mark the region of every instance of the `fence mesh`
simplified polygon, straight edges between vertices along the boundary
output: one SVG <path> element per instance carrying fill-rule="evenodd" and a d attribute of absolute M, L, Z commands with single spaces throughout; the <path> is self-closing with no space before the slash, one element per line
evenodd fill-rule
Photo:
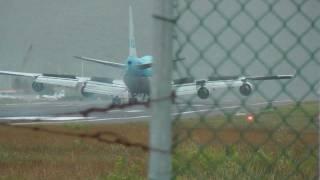
<path fill-rule="evenodd" d="M 285 74 L 295 74 L 294 78 L 289 80 L 251 81 L 255 91 L 248 96 L 244 96 L 239 93 L 239 88 L 210 89 L 211 94 L 208 99 L 200 100 L 197 95 L 185 97 L 177 99 L 175 107 L 178 112 L 174 119 L 173 160 L 173 177 L 181 179 L 314 179 L 318 177 L 318 103 L 317 91 L 319 79 L 320 39 L 320 1 L 316 0 L 214 0 L 175 0 L 174 4 L 176 17 L 174 43 L 175 57 L 187 59 L 177 62 L 174 71 L 174 79 L 203 79 L 211 81 L 219 79 L 227 79 L 245 76 Z"/>

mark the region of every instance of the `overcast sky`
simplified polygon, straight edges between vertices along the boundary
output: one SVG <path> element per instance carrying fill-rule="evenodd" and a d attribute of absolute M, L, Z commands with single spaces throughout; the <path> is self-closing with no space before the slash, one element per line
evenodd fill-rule
<path fill-rule="evenodd" d="M 268 13 L 258 21 L 260 26 L 255 26 L 255 21 L 268 11 L 268 6 L 260 0 L 251 1 L 244 9 L 253 16 L 249 18 L 248 13 L 240 13 L 235 16 L 241 6 L 233 0 L 226 0 L 217 7 L 224 17 L 217 12 L 208 13 L 214 6 L 206 0 L 195 1 L 191 6 L 192 11 L 184 11 L 187 1 L 179 0 L 178 7 L 180 18 L 177 25 L 178 29 L 178 40 L 184 44 L 175 47 L 181 50 L 180 56 L 188 58 L 183 64 L 178 64 L 178 73 L 174 73 L 175 78 L 184 77 L 190 75 L 200 78 L 218 74 L 223 75 L 265 75 L 272 69 L 271 73 L 288 74 L 299 71 L 299 76 L 286 87 L 297 97 L 302 97 L 309 89 L 309 84 L 314 85 L 319 79 L 319 64 L 315 63 L 320 60 L 320 19 L 320 3 L 316 0 L 311 0 L 301 7 L 303 14 L 299 12 L 290 18 L 297 10 L 295 5 L 286 0 L 281 1 L 272 8 L 275 13 Z M 81 63 L 73 59 L 74 54 L 109 60 L 107 57 L 114 57 L 123 62 L 128 54 L 128 8 L 130 3 L 133 7 L 136 39 L 139 55 L 152 54 L 152 1 L 148 0 L 67 0 L 0 0 L 0 44 L 1 70 L 14 70 L 18 71 L 74 74 L 81 75 Z M 122 71 L 89 63 L 85 63 L 85 76 L 107 76 L 121 79 Z M 280 88 L 279 82 L 264 82 L 259 88 L 267 94 L 274 96 L 268 89 L 272 88 L 276 90 Z M 23 60 L 30 45 L 34 47 L 28 57 L 29 61 L 26 66 L 22 67 Z M 279 18 L 288 19 L 287 28 L 283 28 L 283 23 Z M 275 34 L 272 44 L 263 31 L 269 35 Z M 199 26 L 199 20 L 197 16 L 204 20 L 204 26 Z M 225 29 L 223 28 L 229 20 L 231 26 Z M 292 32 L 301 37 L 299 43 Z M 236 44 L 245 36 L 245 43 Z M 311 25 L 311 20 L 316 28 L 308 30 Z M 1 77 L 2 82 L 6 82 L 7 77 Z M 189 41 L 185 41 L 189 35 Z M 203 51 L 201 55 L 198 50 Z M 281 28 L 280 32 L 276 33 Z"/>

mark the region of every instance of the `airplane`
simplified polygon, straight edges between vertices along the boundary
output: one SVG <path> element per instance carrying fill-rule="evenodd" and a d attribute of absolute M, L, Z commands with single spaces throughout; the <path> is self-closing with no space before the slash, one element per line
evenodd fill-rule
<path fill-rule="evenodd" d="M 129 54 L 126 60 L 126 64 L 107 61 L 80 56 L 75 56 L 75 58 L 85 61 L 92 62 L 124 70 L 125 72 L 122 80 L 117 80 L 107 77 L 82 77 L 71 75 L 40 73 L 29 73 L 9 71 L 0 71 L 0 75 L 7 75 L 28 77 L 33 78 L 32 89 L 36 92 L 41 92 L 45 90 L 47 85 L 54 85 L 72 88 L 74 88 L 83 96 L 88 96 L 92 94 L 108 95 L 112 97 L 112 104 L 122 104 L 123 99 L 127 98 L 130 104 L 138 102 L 138 97 L 142 97 L 141 100 L 150 100 L 150 82 L 152 74 L 152 65 L 153 57 L 149 55 L 138 57 L 136 47 L 136 43 L 134 35 L 134 26 L 131 5 L 129 8 Z M 196 80 L 190 77 L 173 80 L 171 84 L 176 96 L 188 95 L 192 95 L 196 94 L 200 99 L 207 99 L 214 90 L 221 88 L 239 88 L 240 93 L 245 96 L 249 96 L 253 92 L 254 87 L 251 81 L 260 80 L 269 80 L 290 79 L 294 77 L 294 75 L 274 75 L 270 76 L 252 76 L 248 77 L 228 76 L 210 77 L 206 79 L 202 79 Z M 173 60 L 173 62 L 180 60 Z"/>

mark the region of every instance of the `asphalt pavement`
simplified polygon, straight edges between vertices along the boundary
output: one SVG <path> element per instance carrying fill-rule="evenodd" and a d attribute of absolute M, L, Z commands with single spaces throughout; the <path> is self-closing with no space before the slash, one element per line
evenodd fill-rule
<path fill-rule="evenodd" d="M 32 124 L 46 124 L 69 123 L 112 123 L 122 123 L 135 121 L 148 120 L 151 118 L 151 114 L 150 109 L 142 105 L 136 105 L 121 109 L 120 108 L 116 108 L 103 112 L 93 112 L 84 117 L 78 112 L 91 108 L 96 107 L 102 108 L 111 106 L 109 101 L 77 101 L 79 100 L 71 101 L 59 101 L 47 101 L 23 103 L 7 104 L 0 104 L 0 123 L 21 124 L 21 125 Z M 207 116 L 213 116 L 224 113 L 232 113 L 238 115 L 245 115 L 248 111 L 253 112 L 257 112 L 268 107 L 285 105 L 293 102 L 289 100 L 282 100 L 280 101 L 273 101 L 272 103 L 264 102 L 247 103 L 244 105 L 238 102 L 223 102 L 218 105 L 210 102 L 197 102 L 195 103 L 181 102 L 173 104 L 172 115 L 184 118 L 198 117 L 204 114 Z"/>

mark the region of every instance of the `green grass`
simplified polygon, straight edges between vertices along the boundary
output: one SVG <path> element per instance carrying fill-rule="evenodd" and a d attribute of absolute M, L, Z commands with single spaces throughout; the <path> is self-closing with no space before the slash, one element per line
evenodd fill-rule
<path fill-rule="evenodd" d="M 306 102 L 308 103 L 289 105 L 265 109 L 260 113 L 255 115 L 255 120 L 252 122 L 248 122 L 245 116 L 236 116 L 235 113 L 231 114 L 226 114 L 214 117 L 205 117 L 198 119 L 192 119 L 180 121 L 175 127 L 176 128 L 173 161 L 174 174 L 176 179 L 314 179 L 317 177 L 318 145 L 318 132 L 317 117 L 319 112 L 317 102 Z"/>
<path fill-rule="evenodd" d="M 128 163 L 128 159 L 122 156 L 119 156 L 116 158 L 114 171 L 107 175 L 101 177 L 102 179 L 109 180 L 137 180 L 144 179 L 142 176 L 137 173 L 142 168 L 138 166 L 140 165 L 134 164 L 130 164 Z"/>
<path fill-rule="evenodd" d="M 248 123 L 245 115 L 237 115 L 237 112 L 226 112 L 221 115 L 213 116 L 215 117 L 207 116 L 200 116 L 196 118 L 192 118 L 180 120 L 176 123 L 178 127 L 189 127 L 187 128 L 196 127 L 203 127 L 215 129 L 222 128 L 231 127 L 242 128 L 246 128 L 253 129 L 251 128 L 267 129 L 288 128 L 294 130 L 299 130 L 306 129 L 313 130 L 317 129 L 317 117 L 319 113 L 319 106 L 317 102 L 306 102 L 301 104 L 299 103 L 276 107 L 270 107 L 262 109 L 256 113 L 255 112 L 249 113 L 254 115 L 255 120 L 251 123 Z"/>
<path fill-rule="evenodd" d="M 172 159 L 173 169 L 173 178 L 178 179 L 315 179 L 317 175 L 318 141 L 318 128 L 317 123 L 318 105 L 315 101 L 301 104 L 269 108 L 256 115 L 255 121 L 248 123 L 245 116 L 236 116 L 232 114 L 182 120 L 174 126 L 173 149 Z M 133 147 L 127 147 L 117 144 L 103 144 L 93 140 L 83 139 L 21 129 L 0 126 L 0 179 L 95 179 L 99 180 L 112 179 L 146 179 L 148 166 L 148 157 L 149 153 Z M 77 133 L 91 133 L 103 131 L 110 131 L 120 134 L 131 142 L 136 142 L 148 144 L 148 124 L 144 122 L 123 124 L 101 124 L 97 125 L 83 124 L 69 124 L 50 126 L 40 126 L 56 130 Z"/>
<path fill-rule="evenodd" d="M 254 179 L 314 179 L 317 175 L 317 148 L 313 146 L 313 152 L 304 151 L 303 153 L 297 155 L 294 148 L 288 148 L 273 152 L 271 152 L 263 148 L 253 149 L 249 147 L 244 147 L 240 145 L 218 147 L 210 146 L 198 148 L 198 145 L 194 145 L 190 144 L 184 146 L 175 151 L 173 158 L 173 170 L 176 178 L 179 179 Z"/>

